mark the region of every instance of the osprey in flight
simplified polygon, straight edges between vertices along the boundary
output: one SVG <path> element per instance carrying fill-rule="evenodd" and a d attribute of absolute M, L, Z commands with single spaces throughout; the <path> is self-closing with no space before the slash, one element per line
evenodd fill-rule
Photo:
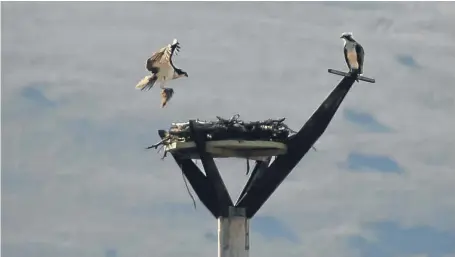
<path fill-rule="evenodd" d="M 353 36 L 351 32 L 344 32 L 341 36 L 340 38 L 344 40 L 344 53 L 345 59 L 351 74 L 352 75 L 357 77 L 363 74 L 363 70 L 364 56 L 365 54 L 363 48 L 359 43 L 354 40 L 352 36 Z"/>
<path fill-rule="evenodd" d="M 150 90 L 154 85 L 157 81 L 160 82 L 160 87 L 162 90 L 161 94 L 162 98 L 161 107 L 163 108 L 174 94 L 174 90 L 171 88 L 165 88 L 166 82 L 172 80 L 182 77 L 188 77 L 188 73 L 174 66 L 172 60 L 173 54 L 179 52 L 180 48 L 179 42 L 175 38 L 172 43 L 162 48 L 158 52 L 153 53 L 151 57 L 147 59 L 146 64 L 146 69 L 152 73 L 152 74 L 144 77 L 136 86 L 137 89 L 146 90 Z"/>

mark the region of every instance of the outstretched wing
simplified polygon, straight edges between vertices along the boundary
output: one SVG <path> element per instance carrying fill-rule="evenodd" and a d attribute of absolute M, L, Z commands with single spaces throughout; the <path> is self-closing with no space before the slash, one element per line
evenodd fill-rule
<path fill-rule="evenodd" d="M 149 59 L 147 59 L 146 65 L 146 69 L 155 74 L 159 72 L 160 68 L 165 67 L 169 67 L 169 65 L 173 67 L 172 61 L 172 57 L 173 55 L 176 51 L 178 52 L 180 48 L 179 43 L 176 39 L 174 39 L 173 43 L 168 45 L 168 46 L 162 48 L 158 51 L 154 53 L 153 54 Z"/>
<path fill-rule="evenodd" d="M 363 47 L 359 44 L 358 43 L 356 44 L 357 60 L 359 68 L 359 74 L 363 74 L 363 70 L 364 56 L 365 55 Z"/>
<path fill-rule="evenodd" d="M 177 39 L 174 39 L 172 44 L 170 46 L 170 54 L 169 58 L 170 64 L 174 69 L 177 68 L 173 65 L 172 58 L 175 52 L 176 55 L 180 50 L 180 44 Z"/>

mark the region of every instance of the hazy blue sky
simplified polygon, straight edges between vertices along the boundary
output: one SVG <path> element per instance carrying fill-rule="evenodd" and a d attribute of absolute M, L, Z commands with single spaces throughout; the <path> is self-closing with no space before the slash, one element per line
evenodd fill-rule
<path fill-rule="evenodd" d="M 379 2 L 195 3 L 134 2 L 130 3 L 1 2 L 2 35 L 2 257 L 150 257 L 207 257 L 216 255 L 216 222 L 199 201 L 197 210 L 193 209 L 177 166 L 171 158 L 160 161 L 161 155 L 143 149 L 158 140 L 157 129 L 166 129 L 172 121 L 185 121 L 191 118 L 212 119 L 217 115 L 229 117 L 238 112 L 246 120 L 286 117 L 289 125 L 296 129 L 304 123 L 341 78 L 326 72 L 328 68 L 345 69 L 340 33 L 350 30 L 365 49 L 365 75 L 376 78 L 377 84 L 358 83 L 347 97 L 327 131 L 316 144 L 317 152 L 311 151 L 252 220 L 251 256 L 274 257 L 455 257 L 455 251 L 455 60 L 455 3 L 429 2 L 383 3 Z M 161 109 L 158 88 L 145 93 L 134 89 L 135 84 L 147 74 L 144 64 L 152 52 L 171 42 L 174 37 L 180 39 L 182 50 L 175 60 L 176 65 L 188 72 L 189 77 L 171 83 L 176 93 L 166 109 Z M 218 162 L 234 199 L 247 180 L 245 162 L 240 160 L 223 160 Z"/>

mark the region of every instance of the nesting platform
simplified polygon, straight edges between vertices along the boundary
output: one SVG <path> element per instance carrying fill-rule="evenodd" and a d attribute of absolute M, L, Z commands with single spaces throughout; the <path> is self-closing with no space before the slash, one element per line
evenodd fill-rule
<path fill-rule="evenodd" d="M 217 121 L 207 121 L 195 120 L 187 122 L 173 123 L 169 130 L 158 130 L 162 141 L 147 148 L 156 148 L 161 145 L 165 151 L 165 157 L 167 152 L 182 159 L 200 159 L 201 151 L 209 153 L 214 158 L 240 158 L 256 160 L 265 160 L 272 156 L 282 155 L 287 153 L 287 143 L 288 137 L 296 133 L 284 123 L 285 118 L 277 119 L 270 119 L 262 121 L 245 122 L 239 119 L 239 115 L 235 115 L 229 119 L 224 119 L 217 116 Z M 203 150 L 199 147 L 203 144 Z"/>
<path fill-rule="evenodd" d="M 283 143 L 271 141 L 231 140 L 219 140 L 215 141 L 206 141 L 206 151 L 211 154 L 215 158 L 242 158 L 254 160 L 263 160 L 271 156 L 276 156 L 284 154 L 287 152 L 287 145 Z M 165 151 L 179 156 L 184 159 L 200 159 L 200 156 L 197 150 L 195 142 L 173 142 L 165 146 Z"/>

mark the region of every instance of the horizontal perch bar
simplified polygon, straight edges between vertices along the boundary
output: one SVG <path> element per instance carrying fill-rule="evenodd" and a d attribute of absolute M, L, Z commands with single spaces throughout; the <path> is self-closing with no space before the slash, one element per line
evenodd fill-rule
<path fill-rule="evenodd" d="M 352 74 L 348 73 L 332 69 L 328 69 L 328 72 L 333 74 L 346 77 L 350 77 L 351 75 Z M 358 76 L 358 79 L 363 81 L 371 83 L 375 83 L 375 79 L 367 77 L 362 76 Z"/>

